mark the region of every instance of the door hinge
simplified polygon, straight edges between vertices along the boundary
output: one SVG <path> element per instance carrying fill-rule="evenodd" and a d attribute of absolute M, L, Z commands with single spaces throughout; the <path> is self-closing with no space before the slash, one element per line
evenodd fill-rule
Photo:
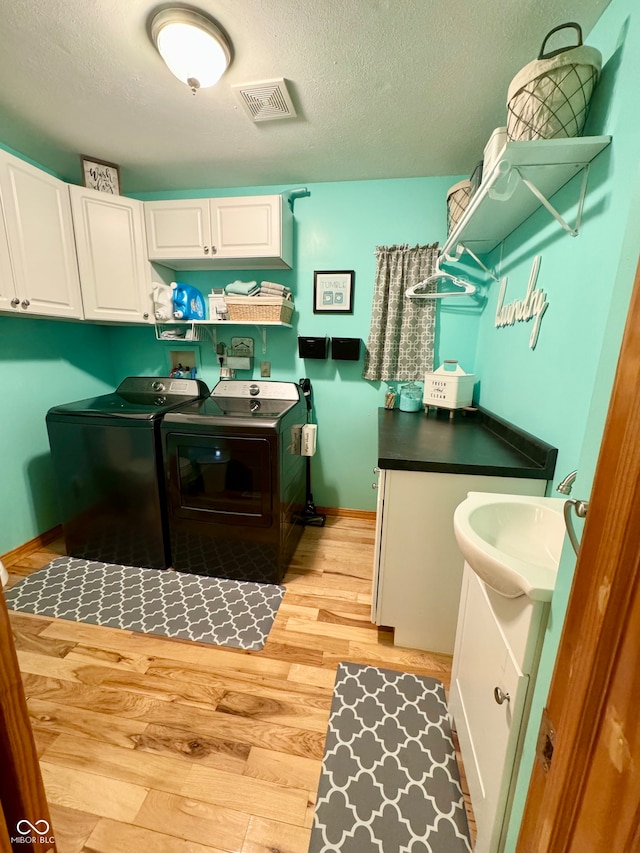
<path fill-rule="evenodd" d="M 550 768 L 553 754 L 556 736 L 556 731 L 548 715 L 547 709 L 544 708 L 542 714 L 536 749 L 536 756 L 541 763 L 544 772 L 547 774 Z"/>

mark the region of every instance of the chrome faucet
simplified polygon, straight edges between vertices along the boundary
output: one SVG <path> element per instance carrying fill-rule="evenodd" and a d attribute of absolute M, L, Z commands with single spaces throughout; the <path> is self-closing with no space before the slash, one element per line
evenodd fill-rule
<path fill-rule="evenodd" d="M 589 505 L 588 501 L 577 500 L 573 499 L 567 499 L 564 504 L 563 508 L 565 524 L 570 541 L 576 555 L 578 555 L 579 549 L 579 543 L 573 525 L 571 518 L 571 511 L 572 507 L 577 516 L 583 519 L 586 517 Z M 555 489 L 563 495 L 569 495 L 577 475 L 577 469 L 567 475 L 559 484 Z"/>
<path fill-rule="evenodd" d="M 577 475 L 577 470 L 574 470 L 567 475 L 559 484 L 556 489 L 556 490 L 562 494 L 568 495 L 571 493 L 572 487 Z"/>

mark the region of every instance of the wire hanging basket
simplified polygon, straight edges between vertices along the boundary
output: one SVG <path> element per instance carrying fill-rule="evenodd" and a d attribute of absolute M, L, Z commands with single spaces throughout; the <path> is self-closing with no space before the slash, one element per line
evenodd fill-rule
<path fill-rule="evenodd" d="M 599 78 L 602 60 L 600 52 L 594 48 L 583 45 L 581 28 L 577 23 L 571 22 L 555 27 L 545 36 L 538 58 L 523 68 L 512 81 L 508 90 L 507 109 L 507 136 L 511 141 L 575 137 L 582 134 L 588 113 L 591 97 Z M 576 29 L 578 45 L 545 53 L 545 47 L 550 37 L 557 32 L 566 28 Z"/>
<path fill-rule="evenodd" d="M 447 228 L 448 236 L 453 231 L 464 214 L 471 198 L 471 181 L 468 178 L 455 184 L 447 191 Z"/>

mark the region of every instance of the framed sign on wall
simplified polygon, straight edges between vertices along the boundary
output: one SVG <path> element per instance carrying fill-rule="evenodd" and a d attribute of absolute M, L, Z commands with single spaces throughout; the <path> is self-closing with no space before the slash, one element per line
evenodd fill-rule
<path fill-rule="evenodd" d="M 352 269 L 351 271 L 314 271 L 314 298 L 313 309 L 314 313 L 321 313 L 325 312 L 349 314 L 353 313 L 353 293 L 355 273 Z"/>
<path fill-rule="evenodd" d="M 120 184 L 119 167 L 115 164 L 102 161 L 89 157 L 81 156 L 82 163 L 83 177 L 85 187 L 94 189 L 116 195 L 120 195 Z"/>

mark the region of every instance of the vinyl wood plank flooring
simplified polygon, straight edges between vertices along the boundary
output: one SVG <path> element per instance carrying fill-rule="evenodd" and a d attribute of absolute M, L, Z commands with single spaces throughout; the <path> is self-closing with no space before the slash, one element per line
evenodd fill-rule
<path fill-rule="evenodd" d="M 325 528 L 306 528 L 285 580 L 286 594 L 264 650 L 248 652 L 19 613 L 10 614 L 59 853 L 130 853 L 137 850 L 170 853 L 301 853 L 307 852 L 337 664 L 347 660 L 437 677 L 448 686 L 452 663 L 448 656 L 394 647 L 392 631 L 374 626 L 369 619 L 375 524 L 369 519 L 329 516 Z M 21 550 L 14 564 L 7 565 L 12 582 L 17 582 L 64 552 L 63 542 L 57 540 L 28 554 Z"/>

